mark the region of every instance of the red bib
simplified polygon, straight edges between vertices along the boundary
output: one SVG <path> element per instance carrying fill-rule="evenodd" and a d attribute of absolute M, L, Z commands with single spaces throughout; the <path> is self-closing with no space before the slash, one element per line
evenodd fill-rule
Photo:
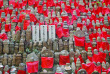
<path fill-rule="evenodd" d="M 18 70 L 17 74 L 26 74 L 26 72 L 22 70 Z"/>
<path fill-rule="evenodd" d="M 60 55 L 59 60 L 59 65 L 66 65 L 66 63 L 70 63 L 70 59 L 69 55 L 67 56 Z"/>
<path fill-rule="evenodd" d="M 52 68 L 53 67 L 54 59 L 53 57 L 41 57 L 41 64 L 42 68 Z"/>
<path fill-rule="evenodd" d="M 75 41 L 75 45 L 78 46 L 84 46 L 85 41 L 85 37 L 80 37 L 74 36 Z"/>
<path fill-rule="evenodd" d="M 39 61 L 36 61 L 32 62 L 26 62 L 27 68 L 28 73 L 33 73 L 38 72 L 38 65 Z"/>

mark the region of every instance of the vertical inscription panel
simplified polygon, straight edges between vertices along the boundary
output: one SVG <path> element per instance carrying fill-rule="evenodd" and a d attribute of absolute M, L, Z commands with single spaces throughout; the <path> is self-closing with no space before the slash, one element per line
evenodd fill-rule
<path fill-rule="evenodd" d="M 35 29 L 36 33 L 36 42 L 39 42 L 39 25 L 36 25 L 36 31 Z"/>
<path fill-rule="evenodd" d="M 41 41 L 47 41 L 47 25 L 42 25 L 40 26 L 41 28 L 40 34 L 41 38 Z"/>
<path fill-rule="evenodd" d="M 56 34 L 55 29 L 55 25 L 49 25 L 49 39 L 55 40 L 56 35 L 55 32 Z"/>
<path fill-rule="evenodd" d="M 36 39 L 36 35 L 35 30 L 36 26 L 34 25 L 32 25 L 32 39 L 34 43 L 36 41 L 35 37 Z"/>

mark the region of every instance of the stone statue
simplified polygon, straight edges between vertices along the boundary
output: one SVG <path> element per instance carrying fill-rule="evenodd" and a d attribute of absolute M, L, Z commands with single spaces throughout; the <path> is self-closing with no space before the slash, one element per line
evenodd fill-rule
<path fill-rule="evenodd" d="M 2 65 L 3 63 L 3 65 L 7 65 L 8 63 L 8 55 L 5 53 L 3 57 Z"/>
<path fill-rule="evenodd" d="M 4 45 L 3 49 L 3 53 L 9 53 L 9 40 L 5 40 L 4 42 L 3 40 L 3 47 Z"/>

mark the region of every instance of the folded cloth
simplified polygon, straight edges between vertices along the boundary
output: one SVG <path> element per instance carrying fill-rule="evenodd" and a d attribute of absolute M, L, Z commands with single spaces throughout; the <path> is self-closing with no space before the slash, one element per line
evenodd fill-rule
<path fill-rule="evenodd" d="M 85 50 L 88 51 L 88 47 L 91 47 L 92 49 L 92 45 L 91 42 L 87 43 L 85 41 Z"/>
<path fill-rule="evenodd" d="M 30 6 L 35 4 L 35 0 L 28 0 L 28 5 Z"/>
<path fill-rule="evenodd" d="M 60 38 L 63 36 L 63 28 L 62 27 L 58 27 L 56 30 L 56 33 L 59 39 Z"/>
<path fill-rule="evenodd" d="M 4 40 L 3 41 L 8 39 L 7 35 L 5 34 L 7 33 L 2 33 L 4 34 L 0 34 L 0 39 Z"/>
<path fill-rule="evenodd" d="M 80 37 L 74 36 L 75 44 L 75 46 L 84 46 L 85 41 L 85 37 Z"/>
<path fill-rule="evenodd" d="M 20 70 L 18 70 L 17 74 L 26 74 L 26 71 Z"/>
<path fill-rule="evenodd" d="M 41 57 L 41 67 L 44 68 L 52 68 L 53 67 L 54 59 L 53 57 Z"/>
<path fill-rule="evenodd" d="M 15 28 L 16 32 L 17 31 L 21 30 L 21 27 L 17 26 Z"/>
<path fill-rule="evenodd" d="M 84 64 L 83 62 L 82 66 L 83 67 L 81 68 L 86 70 L 88 74 L 91 74 L 95 71 L 99 71 L 97 72 L 101 73 L 101 66 L 97 66 L 92 62 L 93 63 Z"/>
<path fill-rule="evenodd" d="M 11 30 L 11 23 L 9 24 L 5 24 L 5 31 L 8 32 Z"/>
<path fill-rule="evenodd" d="M 63 37 L 69 37 L 69 29 L 64 29 L 63 27 Z"/>
<path fill-rule="evenodd" d="M 30 24 L 30 20 L 24 20 L 23 29 L 26 30 L 27 30 L 27 28 Z"/>
<path fill-rule="evenodd" d="M 37 19 L 34 14 L 30 14 L 29 17 L 30 15 L 30 21 L 33 22 L 37 21 Z"/>
<path fill-rule="evenodd" d="M 44 6 L 41 5 L 37 6 L 38 13 L 41 13 L 39 14 L 43 13 L 43 7 Z"/>
<path fill-rule="evenodd" d="M 103 47 L 102 46 L 102 42 L 97 42 L 97 48 L 99 52 L 99 48 Z"/>
<path fill-rule="evenodd" d="M 69 55 L 67 56 L 60 55 L 59 60 L 59 65 L 66 65 L 66 63 L 70 63 L 70 59 Z"/>
<path fill-rule="evenodd" d="M 27 68 L 28 73 L 33 73 L 38 72 L 38 67 L 39 61 L 36 61 L 32 62 L 26 62 Z"/>
<path fill-rule="evenodd" d="M 100 52 L 98 54 L 94 54 L 93 57 L 93 61 L 96 62 L 101 62 L 102 64 L 103 61 L 106 62 L 105 57 L 106 59 L 106 53 Z"/>
<path fill-rule="evenodd" d="M 107 69 L 106 69 L 102 67 L 102 72 L 107 72 Z"/>
<path fill-rule="evenodd" d="M 54 0 L 47 0 L 47 4 L 46 2 L 47 6 L 48 7 L 54 6 Z"/>
<path fill-rule="evenodd" d="M 0 9 L 3 5 L 3 0 L 0 0 Z"/>

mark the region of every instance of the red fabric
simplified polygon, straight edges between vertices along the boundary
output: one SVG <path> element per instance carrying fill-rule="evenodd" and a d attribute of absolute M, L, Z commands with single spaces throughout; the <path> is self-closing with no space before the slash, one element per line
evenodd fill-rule
<path fill-rule="evenodd" d="M 106 69 L 102 67 L 102 72 L 107 72 L 107 70 Z"/>
<path fill-rule="evenodd" d="M 0 9 L 3 5 L 3 0 L 0 0 Z"/>
<path fill-rule="evenodd" d="M 102 38 L 103 36 L 106 40 L 107 36 L 107 32 L 102 32 Z"/>
<path fill-rule="evenodd" d="M 25 15 L 21 14 L 20 14 L 18 22 L 22 22 L 23 20 L 24 18 L 25 20 Z"/>
<path fill-rule="evenodd" d="M 8 10 L 10 15 L 12 15 L 13 10 L 11 9 Z"/>
<path fill-rule="evenodd" d="M 15 28 L 16 32 L 17 31 L 21 30 L 21 27 L 17 26 Z"/>
<path fill-rule="evenodd" d="M 33 73 L 38 72 L 38 67 L 39 61 L 36 61 L 32 62 L 26 62 L 27 68 L 28 73 Z"/>
<path fill-rule="evenodd" d="M 18 5 L 18 9 L 21 8 L 22 10 L 23 6 L 23 3 L 19 3 Z"/>
<path fill-rule="evenodd" d="M 72 15 L 72 17 L 71 21 L 77 20 L 77 17 L 74 15 Z"/>
<path fill-rule="evenodd" d="M 101 62 L 102 64 L 103 61 L 106 62 L 105 57 L 106 59 L 106 53 L 99 52 L 98 54 L 94 54 L 93 57 L 93 61 L 96 62 Z"/>
<path fill-rule="evenodd" d="M 90 34 L 92 35 L 92 38 L 96 38 L 97 40 L 97 33 Z"/>
<path fill-rule="evenodd" d="M 37 8 L 38 12 L 39 13 L 43 13 L 43 6 L 39 5 Z"/>
<path fill-rule="evenodd" d="M 93 23 L 89 23 L 89 25 L 86 25 L 87 30 L 92 29 L 94 29 L 93 25 L 91 24 Z"/>
<path fill-rule="evenodd" d="M 79 73 L 78 72 L 81 68 L 81 67 L 77 70 L 75 70 L 75 74 Z"/>
<path fill-rule="evenodd" d="M 0 39 L 4 40 L 3 41 L 9 38 L 7 37 L 6 33 L 2 33 L 4 34 L 0 34 Z"/>
<path fill-rule="evenodd" d="M 5 31 L 8 32 L 11 30 L 11 24 L 5 24 Z"/>
<path fill-rule="evenodd" d="M 110 66 L 107 71 L 107 74 L 110 72 Z"/>
<path fill-rule="evenodd" d="M 12 22 L 18 22 L 18 20 L 17 19 L 13 19 Z"/>
<path fill-rule="evenodd" d="M 66 63 L 70 63 L 70 59 L 69 55 L 67 56 L 60 55 L 59 60 L 59 65 L 66 65 Z"/>
<path fill-rule="evenodd" d="M 9 2 L 9 6 L 10 5 L 15 3 L 15 0 L 10 0 Z"/>
<path fill-rule="evenodd" d="M 52 17 L 51 20 L 52 18 L 52 22 L 56 23 L 55 22 L 56 19 L 58 23 L 59 19 L 56 17 Z"/>
<path fill-rule="evenodd" d="M 23 29 L 26 30 L 28 29 L 26 28 L 30 25 L 30 21 L 28 20 L 24 20 Z"/>
<path fill-rule="evenodd" d="M 92 72 L 97 71 L 101 74 L 101 66 L 97 66 L 93 63 L 84 64 L 83 62 L 82 67 L 82 68 L 86 70 L 88 74 L 92 74 Z"/>
<path fill-rule="evenodd" d="M 35 1 L 34 7 L 38 7 L 39 3 L 39 0 L 37 1 Z"/>
<path fill-rule="evenodd" d="M 6 71 L 9 73 L 10 73 L 10 70 Z M 2 74 L 5 74 L 4 70 Z"/>
<path fill-rule="evenodd" d="M 81 55 L 79 55 L 78 58 L 74 57 L 74 61 L 76 65 L 76 62 L 79 57 L 81 63 L 84 63 L 84 60 L 83 60 Z"/>
<path fill-rule="evenodd" d="M 83 63 L 82 65 L 82 69 L 85 69 L 86 70 L 88 74 L 92 74 L 92 73 L 94 70 L 94 63 L 90 63 L 86 64 Z"/>
<path fill-rule="evenodd" d="M 72 12 L 71 7 L 72 6 L 67 6 L 66 4 L 65 9 L 65 10 L 67 13 L 71 13 Z"/>
<path fill-rule="evenodd" d="M 6 16 L 9 12 L 9 7 L 8 7 L 4 9 L 5 14 Z"/>
<path fill-rule="evenodd" d="M 54 73 L 57 74 L 64 74 L 62 73 Z"/>
<path fill-rule="evenodd" d="M 88 56 L 87 56 L 90 62 L 91 61 L 92 63 L 92 57 Z"/>
<path fill-rule="evenodd" d="M 19 2 L 15 2 L 14 4 L 14 8 L 18 8 L 20 6 Z"/>
<path fill-rule="evenodd" d="M 27 2 L 27 0 L 23 0 L 23 6 L 26 6 Z"/>
<path fill-rule="evenodd" d="M 54 6 L 54 1 L 52 0 L 47 0 L 47 5 L 48 7 L 53 6 Z"/>
<path fill-rule="evenodd" d="M 28 5 L 30 6 L 35 4 L 35 0 L 28 0 Z"/>
<path fill-rule="evenodd" d="M 109 8 L 103 8 L 102 14 L 108 14 L 109 12 Z"/>
<path fill-rule="evenodd" d="M 60 38 L 63 36 L 63 29 L 64 28 L 60 27 L 56 29 L 56 33 L 59 39 Z"/>
<path fill-rule="evenodd" d="M 1 22 L 6 22 L 6 19 L 5 18 L 1 18 Z"/>
<path fill-rule="evenodd" d="M 26 74 L 26 71 L 20 70 L 18 70 L 17 74 Z"/>
<path fill-rule="evenodd" d="M 108 42 L 107 44 L 107 48 L 108 52 L 110 48 L 110 44 Z"/>
<path fill-rule="evenodd" d="M 101 66 L 96 66 L 95 64 L 94 70 L 98 71 L 100 74 L 101 74 Z"/>
<path fill-rule="evenodd" d="M 103 47 L 102 46 L 102 42 L 97 42 L 97 48 L 99 52 L 99 48 Z"/>
<path fill-rule="evenodd" d="M 30 14 L 30 20 L 31 22 L 35 22 L 37 19 L 34 14 Z"/>
<path fill-rule="evenodd" d="M 88 51 L 88 47 L 91 47 L 92 50 L 92 45 L 90 41 L 90 43 L 86 43 L 85 41 L 85 50 Z"/>
<path fill-rule="evenodd" d="M 106 50 L 107 48 L 107 42 L 102 42 L 102 45 L 101 46 L 103 50 Z"/>
<path fill-rule="evenodd" d="M 86 11 L 85 10 L 85 6 L 81 5 L 79 5 L 79 10 L 82 12 Z"/>
<path fill-rule="evenodd" d="M 0 31 L 1 29 L 2 23 L 0 23 Z"/>
<path fill-rule="evenodd" d="M 41 57 L 41 67 L 44 68 L 52 68 L 53 67 L 54 59 L 53 57 Z"/>
<path fill-rule="evenodd" d="M 48 12 L 50 12 L 46 9 L 47 10 L 43 11 L 44 16 L 47 17 L 48 17 Z"/>
<path fill-rule="evenodd" d="M 77 23 L 77 27 L 79 27 L 82 31 L 83 24 L 81 23 Z"/>
<path fill-rule="evenodd" d="M 85 37 L 80 37 L 74 36 L 75 44 L 75 46 L 84 46 L 85 41 Z"/>
<path fill-rule="evenodd" d="M 64 29 L 63 27 L 63 36 L 65 37 L 69 37 L 69 29 Z"/>
<path fill-rule="evenodd" d="M 68 24 L 69 21 L 69 17 L 67 16 L 61 16 L 62 20 L 62 22 L 67 21 Z"/>
<path fill-rule="evenodd" d="M 93 13 L 89 19 L 92 21 L 93 19 L 95 22 L 96 18 L 96 17 Z"/>

